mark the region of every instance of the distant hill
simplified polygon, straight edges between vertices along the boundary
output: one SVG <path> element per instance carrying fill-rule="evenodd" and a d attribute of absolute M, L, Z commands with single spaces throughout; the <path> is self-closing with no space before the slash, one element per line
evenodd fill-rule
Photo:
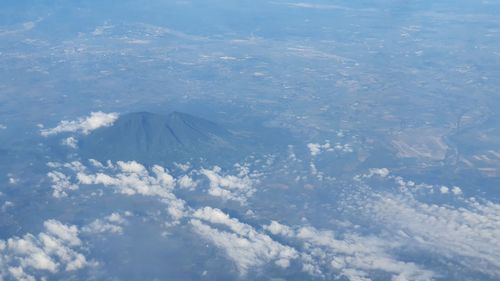
<path fill-rule="evenodd" d="M 179 162 L 186 161 L 196 161 L 201 158 L 210 159 L 214 161 L 235 159 L 239 140 L 228 130 L 208 120 L 183 113 L 175 112 L 165 115 L 143 112 L 121 115 L 112 126 L 100 128 L 79 140 L 79 147 L 81 155 L 86 158 L 92 158 L 100 160 L 135 160 L 146 164 Z"/>

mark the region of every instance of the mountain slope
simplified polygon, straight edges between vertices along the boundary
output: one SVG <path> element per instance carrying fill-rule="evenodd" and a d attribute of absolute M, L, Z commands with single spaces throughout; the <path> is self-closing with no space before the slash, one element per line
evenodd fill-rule
<path fill-rule="evenodd" d="M 163 115 L 146 112 L 140 112 L 122 115 L 112 126 L 98 129 L 79 140 L 80 152 L 84 157 L 97 159 L 102 161 L 107 160 L 134 160 L 146 163 L 171 163 L 175 161 L 188 161 L 203 158 L 218 159 L 231 156 L 235 151 L 236 139 L 230 132 L 213 122 L 184 113 L 174 112 L 167 115 Z"/>

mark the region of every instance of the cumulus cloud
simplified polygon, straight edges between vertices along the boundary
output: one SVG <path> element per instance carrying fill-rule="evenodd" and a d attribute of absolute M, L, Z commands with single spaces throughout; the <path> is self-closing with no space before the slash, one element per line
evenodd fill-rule
<path fill-rule="evenodd" d="M 442 194 L 446 194 L 449 193 L 449 188 L 445 186 L 441 186 L 439 189 Z"/>
<path fill-rule="evenodd" d="M 462 193 L 462 192 L 461 188 L 457 186 L 453 186 L 452 189 L 452 193 L 455 195 L 461 195 Z"/>
<path fill-rule="evenodd" d="M 118 113 L 106 113 L 99 111 L 97 112 L 91 112 L 90 116 L 80 118 L 76 120 L 70 121 L 64 120 L 59 123 L 56 127 L 47 129 L 41 129 L 41 135 L 45 137 L 61 133 L 68 132 L 80 132 L 84 134 L 88 134 L 92 131 L 101 127 L 107 127 L 112 125 L 118 118 Z"/>
<path fill-rule="evenodd" d="M 68 137 L 68 138 L 62 140 L 62 144 L 71 148 L 72 148 L 76 149 L 78 146 L 78 142 L 76 138 L 72 137 Z"/>
<path fill-rule="evenodd" d="M 62 140 L 62 144 L 68 147 L 75 148 L 75 150 L 78 146 L 78 140 L 73 137 L 68 137 L 70 138 L 66 138 Z"/>
<path fill-rule="evenodd" d="M 241 203 L 245 203 L 247 199 L 255 193 L 256 189 L 253 187 L 254 181 L 249 174 L 249 170 L 245 167 L 241 167 L 240 171 L 238 175 L 222 175 L 222 169 L 216 166 L 212 169 L 201 169 L 200 173 L 208 178 L 209 182 L 209 194 L 227 200 L 233 200 Z"/>
<path fill-rule="evenodd" d="M 6 241 L 0 239 L 0 278 L 4 277 L 8 279 L 12 278 L 20 280 L 34 280 L 37 273 L 43 272 L 56 273 L 62 271 L 72 271 L 80 269 L 90 265 L 85 256 L 77 251 L 82 247 L 82 243 L 78 236 L 79 230 L 76 226 L 66 225 L 56 220 L 48 220 L 43 223 L 45 231 L 40 233 L 36 236 L 28 233 L 21 237 L 14 237 L 10 238 Z"/>
<path fill-rule="evenodd" d="M 53 196 L 57 198 L 67 197 L 67 191 L 72 190 L 77 190 L 79 186 L 71 182 L 71 178 L 64 174 L 58 171 L 48 172 L 47 176 L 51 179 L 52 183 L 51 188 L 52 186 L 53 192 Z"/>
<path fill-rule="evenodd" d="M 390 170 L 387 168 L 373 168 L 369 169 L 369 173 L 363 176 L 363 177 L 368 178 L 370 178 L 374 176 L 378 176 L 383 178 L 387 177 L 390 173 Z"/>
<path fill-rule="evenodd" d="M 311 154 L 311 156 L 315 156 L 319 155 L 323 148 L 324 149 L 330 148 L 330 143 L 326 143 L 323 145 L 316 143 L 310 143 L 306 145 L 309 149 Z"/>
<path fill-rule="evenodd" d="M 178 163 L 174 162 L 174 165 L 181 170 L 181 171 L 186 172 L 191 168 L 191 164 L 188 162 L 184 164 L 180 163 Z"/>
<path fill-rule="evenodd" d="M 289 267 L 290 261 L 298 257 L 296 250 L 288 246 L 283 245 L 272 239 L 267 235 L 258 231 L 251 226 L 231 217 L 218 209 L 207 207 L 195 211 L 190 222 L 195 231 L 206 239 L 210 241 L 216 246 L 224 250 L 227 255 L 235 264 L 241 274 L 245 274 L 252 268 L 260 266 L 272 262 L 276 265 L 283 268 Z M 230 231 L 217 229 L 216 226 L 226 227 Z"/>
<path fill-rule="evenodd" d="M 289 226 L 278 223 L 280 222 L 275 221 L 271 221 L 271 223 L 270 224 L 263 227 L 263 228 L 267 230 L 274 235 L 280 235 L 288 237 L 292 237 L 294 236 L 294 232 Z"/>
<path fill-rule="evenodd" d="M 179 186 L 182 188 L 190 189 L 194 189 L 197 185 L 197 182 L 195 181 L 193 181 L 193 179 L 187 175 L 184 175 L 178 179 Z"/>
<path fill-rule="evenodd" d="M 159 198 L 159 200 L 167 205 L 167 211 L 176 223 L 185 215 L 186 207 L 184 201 L 176 197 L 173 190 L 177 183 L 176 179 L 164 168 L 158 165 L 154 166 L 149 170 L 141 164 L 134 161 L 118 161 L 115 163 L 108 161 L 106 166 L 96 160 L 90 160 L 90 162 L 97 171 L 94 173 L 89 172 L 87 168 L 77 161 L 63 164 L 55 163 L 49 163 L 48 166 L 56 169 L 66 168 L 75 173 L 76 184 L 71 177 L 59 171 L 53 171 L 48 174 L 53 181 L 54 197 L 62 197 L 67 196 L 67 192 L 78 189 L 82 185 L 101 185 L 112 188 L 115 192 L 130 196 L 139 195 Z"/>

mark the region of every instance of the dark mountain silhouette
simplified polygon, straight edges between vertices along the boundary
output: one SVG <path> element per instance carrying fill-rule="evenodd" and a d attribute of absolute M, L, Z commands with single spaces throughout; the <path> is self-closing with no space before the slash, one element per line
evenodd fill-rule
<path fill-rule="evenodd" d="M 79 140 L 80 153 L 86 158 L 92 158 L 100 160 L 135 160 L 146 164 L 163 163 L 171 163 L 175 161 L 195 161 L 201 158 L 208 159 L 233 159 L 236 151 L 237 138 L 229 131 L 213 122 L 184 113 L 174 112 L 167 115 L 163 115 L 146 112 L 140 112 L 122 115 L 112 126 L 98 129 Z"/>

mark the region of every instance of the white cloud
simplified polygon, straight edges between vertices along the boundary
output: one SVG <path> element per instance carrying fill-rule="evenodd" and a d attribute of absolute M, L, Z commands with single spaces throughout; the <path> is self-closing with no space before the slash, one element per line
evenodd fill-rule
<path fill-rule="evenodd" d="M 461 188 L 457 186 L 453 186 L 452 189 L 452 193 L 456 195 L 461 195 L 462 193 L 462 192 Z"/>
<path fill-rule="evenodd" d="M 7 126 L 6 126 L 2 124 L 0 124 L 0 130 L 4 130 L 7 129 Z"/>
<path fill-rule="evenodd" d="M 190 189 L 194 189 L 197 185 L 197 182 L 195 181 L 193 181 L 193 179 L 187 175 L 184 175 L 178 179 L 179 186 L 182 188 Z"/>
<path fill-rule="evenodd" d="M 3 212 L 5 212 L 10 208 L 14 207 L 15 205 L 13 202 L 9 201 L 5 201 L 0 209 Z"/>
<path fill-rule="evenodd" d="M 89 173 L 86 167 L 77 162 L 62 164 L 53 163 L 48 166 L 55 168 L 67 168 L 76 173 L 76 178 L 79 185 L 102 185 L 112 188 L 115 192 L 129 196 L 138 195 L 154 197 L 158 197 L 160 201 L 167 205 L 167 211 L 174 220 L 174 223 L 178 223 L 181 218 L 185 216 L 186 210 L 185 202 L 174 195 L 173 190 L 177 183 L 174 177 L 163 167 L 156 165 L 152 167 L 150 172 L 141 164 L 134 161 L 119 161 L 114 164 L 109 161 L 106 166 L 95 160 L 90 160 L 93 167 L 97 169 L 97 173 Z M 53 180 L 54 196 L 56 197 L 67 196 L 67 191 L 78 189 L 78 185 L 71 182 L 71 178 L 60 171 L 51 171 L 48 176 Z"/>
<path fill-rule="evenodd" d="M 118 161 L 117 164 L 119 168 L 120 168 L 122 172 L 131 173 L 142 174 L 146 173 L 146 171 L 145 167 L 141 164 L 140 164 L 135 161 L 124 162 L 122 161 Z"/>
<path fill-rule="evenodd" d="M 369 173 L 363 176 L 363 177 L 368 178 L 370 178 L 374 176 L 378 176 L 383 178 L 387 177 L 390 173 L 390 170 L 387 168 L 373 168 L 369 169 Z"/>
<path fill-rule="evenodd" d="M 72 148 L 76 149 L 78 146 L 78 142 L 76 138 L 73 137 L 69 137 L 62 140 L 62 144 L 71 148 Z"/>
<path fill-rule="evenodd" d="M 353 152 L 352 146 L 349 144 L 345 144 L 337 143 L 334 145 L 330 145 L 330 141 L 326 140 L 324 144 L 316 143 L 310 143 L 306 145 L 309 149 L 311 156 L 314 157 L 319 155 L 323 152 L 325 151 L 332 152 L 336 151 L 345 153 L 349 153 Z"/>
<path fill-rule="evenodd" d="M 455 257 L 453 260 L 472 270 L 498 277 L 500 273 L 500 205 L 492 202 L 469 199 L 463 201 L 464 206 L 456 207 L 451 206 L 421 203 L 411 196 L 390 196 L 385 194 L 375 196 L 372 201 L 366 204 L 366 212 L 371 214 L 374 222 L 383 223 L 391 230 L 395 232 L 402 231 L 413 240 L 407 242 L 413 245 L 446 257 Z"/>
<path fill-rule="evenodd" d="M 112 213 L 111 215 L 107 216 L 102 219 L 97 219 L 82 228 L 82 231 L 89 233 L 96 234 L 106 233 L 123 234 L 123 227 L 127 222 L 125 218 L 121 214 L 117 213 Z"/>
<path fill-rule="evenodd" d="M 47 176 L 51 179 L 52 183 L 53 195 L 54 197 L 59 198 L 66 197 L 67 195 L 67 191 L 72 190 L 77 190 L 79 186 L 71 182 L 71 178 L 62 173 L 58 171 L 48 172 Z"/>
<path fill-rule="evenodd" d="M 46 220 L 44 224 L 45 231 L 40 233 L 36 236 L 28 233 L 21 237 L 14 237 L 10 238 L 6 241 L 0 239 L 0 278 L 5 277 L 8 279 L 12 278 L 20 280 L 35 280 L 36 273 L 43 272 L 57 273 L 62 270 L 67 271 L 71 271 L 80 269 L 90 265 L 85 256 L 76 250 L 82 247 L 82 243 L 78 236 L 79 232 L 78 228 L 75 226 L 66 225 L 56 220 Z"/>
<path fill-rule="evenodd" d="M 457 196 L 463 195 L 461 188 L 457 186 L 449 187 L 445 185 L 433 185 L 425 183 L 417 183 L 411 180 L 407 180 L 403 177 L 392 174 L 389 169 L 385 168 L 373 168 L 369 169 L 368 173 L 361 175 L 357 175 L 353 178 L 358 181 L 362 181 L 376 176 L 380 179 L 385 179 L 393 181 L 396 185 L 398 191 L 404 194 L 422 195 L 441 194 L 451 194 Z"/>
<path fill-rule="evenodd" d="M 323 147 L 323 145 L 316 143 L 309 143 L 307 145 L 310 151 L 311 155 L 311 156 L 315 156 L 319 155 Z M 329 143 L 328 146 L 329 148 Z"/>
<path fill-rule="evenodd" d="M 216 166 L 212 170 L 206 169 L 201 169 L 200 173 L 208 178 L 209 182 L 209 189 L 208 193 L 213 196 L 220 197 L 225 200 L 232 200 L 237 201 L 243 204 L 247 199 L 253 195 L 256 190 L 253 186 L 254 180 L 250 176 L 247 168 L 241 167 L 239 174 L 237 176 L 233 175 L 221 175 L 221 168 Z"/>
<path fill-rule="evenodd" d="M 109 160 L 106 162 L 106 165 L 94 159 L 89 159 L 89 161 L 94 168 L 103 169 L 112 169 L 114 168 L 114 164 Z"/>
<path fill-rule="evenodd" d="M 293 230 L 288 226 L 278 223 L 280 222 L 275 221 L 271 221 L 271 224 L 264 226 L 264 230 L 265 229 L 274 235 L 279 235 L 288 237 L 292 237 L 294 234 Z"/>
<path fill-rule="evenodd" d="M 29 31 L 36 27 L 37 24 L 43 20 L 45 19 L 41 18 L 38 18 L 37 20 L 24 22 L 21 24 L 16 26 L 16 28 L 9 30 L 4 30 L 0 29 L 0 36 L 10 35 L 24 32 Z"/>
<path fill-rule="evenodd" d="M 92 131 L 101 127 L 106 127 L 110 126 L 115 122 L 118 117 L 118 113 L 106 113 L 98 111 L 99 112 L 91 112 L 90 116 L 87 117 L 83 117 L 73 121 L 69 121 L 65 120 L 61 121 L 56 127 L 48 129 L 41 129 L 41 135 L 46 137 L 52 135 L 54 135 L 65 132 L 80 132 L 84 134 L 88 134 Z"/>
<path fill-rule="evenodd" d="M 449 188 L 445 186 L 441 186 L 440 189 L 439 189 L 442 194 L 445 194 L 449 193 Z"/>
<path fill-rule="evenodd" d="M 188 162 L 184 164 L 180 163 L 178 163 L 174 162 L 174 165 L 181 170 L 181 171 L 186 172 L 191 168 L 191 164 Z"/>
<path fill-rule="evenodd" d="M 55 236 L 64 241 L 68 244 L 72 246 L 76 246 L 81 244 L 81 242 L 79 238 L 78 237 L 78 228 L 75 226 L 69 226 L 65 225 L 58 221 L 54 220 L 49 220 L 44 222 L 44 226 L 47 232 Z"/>
<path fill-rule="evenodd" d="M 20 266 L 16 267 L 10 267 L 9 266 L 8 271 L 13 278 L 19 281 L 36 281 L 36 279 L 32 276 L 26 273 L 22 267 Z"/>
<path fill-rule="evenodd" d="M 350 10 L 352 9 L 343 6 L 333 5 L 321 4 L 302 2 L 298 2 L 296 3 L 284 3 L 287 5 L 291 7 L 303 8 L 308 9 L 328 10 Z"/>
<path fill-rule="evenodd" d="M 242 223 L 217 209 L 209 207 L 205 207 L 194 212 L 193 217 L 190 222 L 196 232 L 211 242 L 216 246 L 224 250 L 228 257 L 234 261 L 241 274 L 245 274 L 252 268 L 260 266 L 272 262 L 279 267 L 286 268 L 289 266 L 291 260 L 297 258 L 298 254 L 293 248 L 283 245 L 278 242 L 273 240 L 267 235 L 259 232 L 249 225 Z M 221 226 L 228 228 L 231 231 L 218 230 L 215 226 Z M 206 223 L 214 225 L 213 227 Z"/>
<path fill-rule="evenodd" d="M 77 178 L 82 185 L 96 184 L 100 184 L 111 187 L 117 192 L 122 194 L 131 195 L 137 194 L 147 196 L 158 196 L 162 198 L 171 198 L 171 191 L 175 183 L 172 178 L 162 167 L 158 166 L 153 167 L 154 177 L 141 165 L 135 162 L 123 162 L 119 161 L 117 163 L 119 170 L 102 171 L 95 174 L 80 172 L 77 173 Z"/>
<path fill-rule="evenodd" d="M 391 256 L 387 251 L 398 246 L 397 244 L 371 236 L 361 236 L 354 234 L 345 234 L 342 239 L 337 238 L 333 231 L 325 230 L 319 230 L 310 226 L 303 226 L 294 228 L 272 221 L 271 224 L 263 227 L 274 235 L 280 235 L 303 243 L 302 249 L 299 249 L 302 263 L 303 271 L 315 276 L 326 278 L 333 278 L 327 275 L 328 272 L 334 271 L 350 280 L 371 280 L 367 277 L 371 271 L 381 271 L 393 274 L 393 278 L 406 278 L 410 280 L 431 280 L 433 275 L 430 271 L 424 270 L 412 263 L 399 261 Z"/>

